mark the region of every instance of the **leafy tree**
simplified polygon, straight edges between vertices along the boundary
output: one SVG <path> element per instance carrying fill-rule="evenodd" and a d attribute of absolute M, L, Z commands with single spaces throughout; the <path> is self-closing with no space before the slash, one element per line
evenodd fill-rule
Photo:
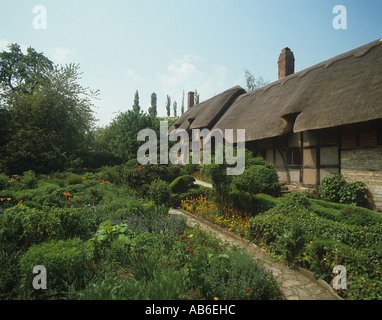
<path fill-rule="evenodd" d="M 184 112 L 184 105 L 185 93 L 183 89 L 182 101 L 181 108 L 181 114 L 185 113 Z"/>
<path fill-rule="evenodd" d="M 157 115 L 157 96 L 155 92 L 153 94 L 152 92 L 151 99 L 151 106 L 148 110 L 149 115 L 156 117 Z"/>
<path fill-rule="evenodd" d="M 245 75 L 246 81 L 247 91 L 252 91 L 259 88 L 264 86 L 268 84 L 268 82 L 264 80 L 261 76 L 256 78 L 250 71 L 246 70 L 245 71 Z"/>
<path fill-rule="evenodd" d="M 200 95 L 197 91 L 196 89 L 194 92 L 194 105 L 196 105 L 200 103 Z"/>
<path fill-rule="evenodd" d="M 139 95 L 138 90 L 136 90 L 134 98 L 134 102 L 132 107 L 134 112 L 138 112 L 139 113 L 141 109 L 139 103 Z"/>
<path fill-rule="evenodd" d="M 27 170 L 33 170 L 37 173 L 63 169 L 70 159 L 75 159 L 80 151 L 85 147 L 87 133 L 92 127 L 95 120 L 91 108 L 94 104 L 90 103 L 99 93 L 83 87 L 78 82 L 80 77 L 79 66 L 73 64 L 57 67 L 41 53 L 37 53 L 34 49 L 28 47 L 27 54 L 22 53 L 20 47 L 16 44 L 9 45 L 9 51 L 0 53 L 0 81 L 1 95 L 0 120 L 3 133 L 0 137 L 1 166 L 9 173 L 20 173 Z"/>
<path fill-rule="evenodd" d="M 121 158 L 123 162 L 136 158 L 139 147 L 145 142 L 137 141 L 137 137 L 140 130 L 148 128 L 153 129 L 159 138 L 160 121 L 157 117 L 153 117 L 147 114 L 129 110 L 126 112 L 121 112 L 111 123 L 107 130 L 110 130 L 113 134 L 113 138 L 110 142 L 110 148 L 115 156 Z"/>
<path fill-rule="evenodd" d="M 167 102 L 166 107 L 167 113 L 167 117 L 170 117 L 171 99 L 171 98 L 168 94 L 167 97 Z"/>
<path fill-rule="evenodd" d="M 49 80 L 49 74 L 53 69 L 53 63 L 41 53 L 37 53 L 32 47 L 27 48 L 27 55 L 23 54 L 19 45 L 17 44 L 9 44 L 9 51 L 4 51 L 0 53 L 0 98 L 3 102 L 10 99 L 12 93 L 20 92 L 27 93 L 33 93 L 44 83 Z"/>
<path fill-rule="evenodd" d="M 177 103 L 175 100 L 173 103 L 173 111 L 174 117 L 177 117 Z"/>

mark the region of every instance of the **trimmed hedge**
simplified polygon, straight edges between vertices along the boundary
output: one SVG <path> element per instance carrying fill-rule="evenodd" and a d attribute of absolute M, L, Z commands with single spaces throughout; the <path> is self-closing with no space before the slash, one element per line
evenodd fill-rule
<path fill-rule="evenodd" d="M 279 199 L 266 194 L 254 194 L 247 192 L 242 192 L 238 190 L 234 190 L 230 192 L 230 197 L 232 200 L 233 207 L 241 211 L 246 212 L 252 215 L 255 215 L 269 210 L 274 207 L 279 203 Z"/>
<path fill-rule="evenodd" d="M 172 193 L 178 193 L 178 194 L 187 192 L 189 189 L 193 187 L 195 180 L 195 178 L 189 175 L 184 175 L 177 178 L 173 181 L 170 184 L 170 188 Z"/>
<path fill-rule="evenodd" d="M 46 299 L 59 298 L 63 295 L 71 290 L 79 290 L 85 287 L 90 280 L 92 275 L 92 270 L 89 266 L 93 256 L 91 242 L 85 243 L 78 239 L 70 239 L 68 240 L 51 241 L 30 247 L 26 253 L 22 255 L 19 262 L 21 274 L 21 281 L 20 290 L 21 296 L 25 299 Z M 34 290 L 32 286 L 33 278 L 37 275 L 32 272 L 34 267 L 40 265 L 44 266 L 48 272 L 47 277 L 47 290 Z"/>
<path fill-rule="evenodd" d="M 353 299 L 359 299 L 382 296 L 382 282 L 380 276 L 382 272 L 382 217 L 367 209 L 348 205 L 340 205 L 323 201 L 308 199 L 305 194 L 297 192 L 284 196 L 275 207 L 250 219 L 247 228 L 247 237 L 256 243 L 264 246 L 272 253 L 308 269 L 314 272 L 316 276 L 324 279 L 329 283 L 333 277 L 332 270 L 335 265 L 340 264 L 345 266 L 348 272 L 349 288 L 341 294 L 346 298 Z M 297 223 L 299 227 L 300 238 L 305 240 L 305 244 L 296 241 L 296 236 L 290 237 L 293 233 L 293 227 Z M 363 288 L 373 288 L 374 292 L 365 289 Z M 363 286 L 359 286 L 359 281 L 363 281 Z"/>

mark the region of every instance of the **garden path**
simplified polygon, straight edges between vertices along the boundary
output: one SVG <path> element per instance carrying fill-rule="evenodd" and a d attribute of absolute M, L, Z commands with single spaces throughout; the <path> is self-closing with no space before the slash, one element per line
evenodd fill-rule
<path fill-rule="evenodd" d="M 216 234 L 217 237 L 233 245 L 237 245 L 243 247 L 256 259 L 263 261 L 264 266 L 271 271 L 276 278 L 282 292 L 285 300 L 342 300 L 339 296 L 335 294 L 331 287 L 322 280 L 316 280 L 312 274 L 308 271 L 303 269 L 292 269 L 280 263 L 271 260 L 265 251 L 254 244 L 244 240 L 235 234 L 216 225 L 202 219 L 183 210 L 177 209 L 170 209 L 170 214 L 180 215 L 186 218 L 187 224 L 192 225 L 198 224 L 202 229 Z"/>

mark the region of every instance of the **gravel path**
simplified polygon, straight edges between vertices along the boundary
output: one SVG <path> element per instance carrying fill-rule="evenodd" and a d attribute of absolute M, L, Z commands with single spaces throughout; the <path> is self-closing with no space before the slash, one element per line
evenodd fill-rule
<path fill-rule="evenodd" d="M 262 260 L 266 268 L 272 271 L 273 275 L 276 277 L 284 296 L 284 299 L 289 300 L 342 300 L 339 296 L 334 293 L 330 286 L 321 280 L 317 281 L 309 271 L 302 269 L 292 269 L 280 263 L 272 261 L 267 255 L 265 251 L 255 245 L 244 240 L 235 234 L 216 225 L 202 219 L 183 210 L 175 209 L 171 209 L 169 214 L 174 214 L 184 216 L 189 225 L 193 225 L 198 224 L 202 229 L 216 234 L 217 237 L 233 245 L 238 245 L 245 248 L 248 252 L 256 258 Z"/>

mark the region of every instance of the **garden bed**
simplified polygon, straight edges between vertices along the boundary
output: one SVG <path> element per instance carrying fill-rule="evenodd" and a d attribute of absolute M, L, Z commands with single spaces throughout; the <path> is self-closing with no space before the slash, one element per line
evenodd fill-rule
<path fill-rule="evenodd" d="M 282 298 L 277 284 L 271 273 L 264 271 L 261 262 L 255 260 L 243 251 L 226 245 L 216 238 L 207 234 L 197 227 L 187 226 L 183 219 L 170 215 L 166 205 L 157 205 L 124 183 L 111 183 L 104 172 L 75 174 L 69 172 L 36 177 L 30 173 L 19 177 L 9 177 L 1 191 L 0 238 L 1 299 L 47 299 L 100 300 L 128 299 L 132 300 L 229 299 L 275 300 Z M 47 290 L 35 290 L 32 286 L 35 275 L 32 271 L 36 265 L 43 265 L 48 271 Z"/>

